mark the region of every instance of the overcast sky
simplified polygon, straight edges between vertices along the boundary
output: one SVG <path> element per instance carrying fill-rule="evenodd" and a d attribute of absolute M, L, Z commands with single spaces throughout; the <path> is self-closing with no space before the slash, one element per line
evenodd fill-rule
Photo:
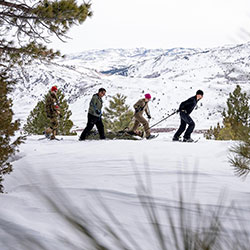
<path fill-rule="evenodd" d="M 80 26 L 73 28 L 68 34 L 72 39 L 67 40 L 67 43 L 63 43 L 54 38 L 50 46 L 64 53 L 80 52 L 84 50 L 94 49 L 117 48 L 134 48 L 138 47 L 155 48 L 192 47 L 197 48 L 214 47 L 227 44 L 246 42 L 249 37 L 242 35 L 240 29 L 242 28 L 250 31 L 250 0 L 156 0 L 92 0 L 92 5 L 93 17 L 88 19 Z"/>

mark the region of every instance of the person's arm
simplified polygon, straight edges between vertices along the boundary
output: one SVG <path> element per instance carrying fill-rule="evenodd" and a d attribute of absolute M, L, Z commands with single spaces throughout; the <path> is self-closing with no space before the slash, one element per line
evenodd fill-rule
<path fill-rule="evenodd" d="M 149 111 L 149 106 L 147 104 L 145 111 L 147 115 L 148 119 L 151 119 L 150 110 Z"/>
<path fill-rule="evenodd" d="M 56 112 L 54 99 L 50 96 L 48 100 L 48 104 L 50 109 L 52 113 Z"/>

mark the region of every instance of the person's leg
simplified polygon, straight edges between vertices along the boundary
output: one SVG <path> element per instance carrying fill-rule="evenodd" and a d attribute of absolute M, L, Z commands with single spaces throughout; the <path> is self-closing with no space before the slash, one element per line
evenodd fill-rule
<path fill-rule="evenodd" d="M 52 119 L 51 117 L 51 122 L 52 134 L 50 138 L 51 140 L 54 139 L 55 139 L 58 126 L 58 122 L 57 117 L 53 117 Z"/>
<path fill-rule="evenodd" d="M 45 129 L 45 137 L 49 139 L 53 130 L 51 127 L 49 127 Z"/>
<path fill-rule="evenodd" d="M 106 138 L 104 132 L 104 126 L 101 118 L 100 117 L 96 123 L 96 126 L 98 130 L 100 138 L 101 139 L 105 139 Z"/>
<path fill-rule="evenodd" d="M 79 140 L 85 140 L 89 133 L 91 131 L 95 124 L 95 120 L 93 116 L 89 114 L 88 115 L 88 120 L 87 125 L 81 134 L 79 138 Z"/>
<path fill-rule="evenodd" d="M 190 139 L 191 135 L 192 131 L 193 132 L 195 125 L 195 124 L 191 117 L 187 114 L 185 118 L 185 122 L 189 125 L 184 135 L 184 139 Z"/>
<path fill-rule="evenodd" d="M 186 127 L 186 123 L 183 119 L 183 117 L 180 113 L 181 122 L 179 128 L 174 135 L 173 140 L 176 140 L 174 139 L 178 140 L 181 134 L 185 131 Z"/>
<path fill-rule="evenodd" d="M 139 122 L 140 123 L 143 125 L 145 133 L 146 133 L 146 137 L 150 136 L 150 132 L 149 125 L 148 121 L 142 116 L 138 116 L 137 119 Z"/>
<path fill-rule="evenodd" d="M 135 134 L 137 130 L 137 129 L 139 126 L 140 122 L 135 118 L 135 120 L 132 130 Z"/>

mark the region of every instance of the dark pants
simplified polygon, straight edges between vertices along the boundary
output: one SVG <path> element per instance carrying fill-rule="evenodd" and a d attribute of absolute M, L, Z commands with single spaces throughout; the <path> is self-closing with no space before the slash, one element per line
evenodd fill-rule
<path fill-rule="evenodd" d="M 194 121 L 192 119 L 189 114 L 188 114 L 184 112 L 180 111 L 180 113 L 181 123 L 179 128 L 175 134 L 174 137 L 177 138 L 185 131 L 187 123 L 189 125 L 184 135 L 185 140 L 186 139 L 189 139 L 191 135 L 192 131 L 193 132 L 195 125 Z"/>
<path fill-rule="evenodd" d="M 79 139 L 81 140 L 85 140 L 94 126 L 95 124 L 97 128 L 99 133 L 100 139 L 105 139 L 104 128 L 104 126 L 101 117 L 97 117 L 92 115 L 88 113 L 88 120 L 86 128 L 83 131 Z"/>

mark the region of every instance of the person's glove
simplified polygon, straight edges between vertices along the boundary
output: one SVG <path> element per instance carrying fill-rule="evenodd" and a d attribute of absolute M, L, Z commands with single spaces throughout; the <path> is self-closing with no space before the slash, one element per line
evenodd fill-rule
<path fill-rule="evenodd" d="M 178 108 L 176 111 L 177 115 L 180 111 Z"/>
<path fill-rule="evenodd" d="M 151 116 L 150 115 L 146 116 L 149 118 L 147 119 L 151 119 Z"/>

